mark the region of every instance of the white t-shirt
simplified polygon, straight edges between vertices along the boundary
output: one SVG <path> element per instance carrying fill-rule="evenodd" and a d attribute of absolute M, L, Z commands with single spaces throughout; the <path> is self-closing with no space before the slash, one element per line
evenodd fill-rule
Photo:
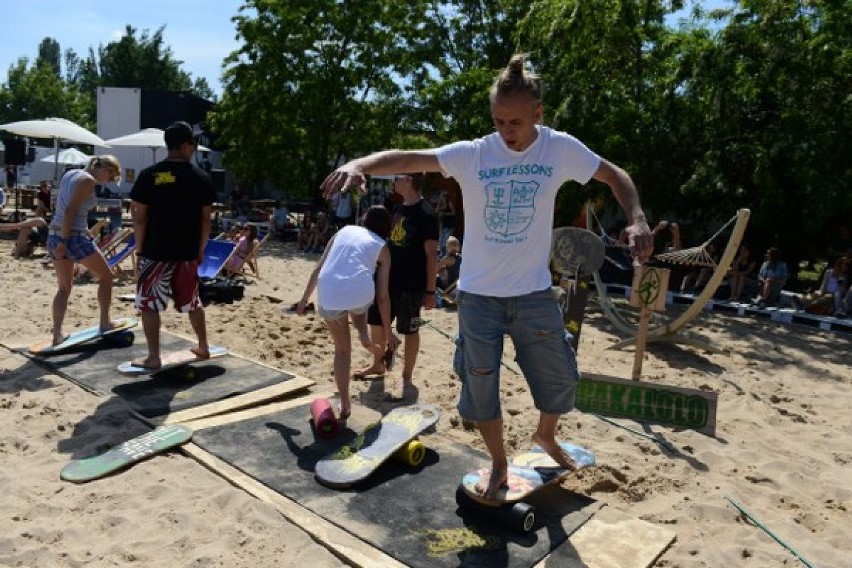
<path fill-rule="evenodd" d="M 364 227 L 349 224 L 336 233 L 318 277 L 318 305 L 327 310 L 348 310 L 362 307 L 372 303 L 375 297 L 375 286 L 373 278 L 377 266 L 378 258 L 385 241 Z"/>
<path fill-rule="evenodd" d="M 583 184 L 589 181 L 600 165 L 602 159 L 571 135 L 538 125 L 538 136 L 531 146 L 521 152 L 509 149 L 497 133 L 474 140 L 454 143 L 438 149 L 436 154 L 444 174 L 454 178 L 460 184 L 464 201 L 465 229 L 462 253 L 465 261 L 462 265 L 458 288 L 463 291 L 494 297 L 512 297 L 550 288 L 551 278 L 548 266 L 552 236 L 555 201 L 558 189 L 567 181 L 573 180 Z"/>

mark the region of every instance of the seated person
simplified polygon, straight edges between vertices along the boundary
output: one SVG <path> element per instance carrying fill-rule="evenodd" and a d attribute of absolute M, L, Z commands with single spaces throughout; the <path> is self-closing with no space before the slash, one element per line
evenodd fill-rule
<path fill-rule="evenodd" d="M 776 304 L 780 296 L 780 293 L 788 278 L 788 269 L 786 264 L 781 258 L 779 249 L 775 247 L 770 247 L 765 254 L 766 259 L 761 266 L 758 275 L 758 295 L 753 299 L 752 304 L 760 307 L 764 307 Z"/>
<path fill-rule="evenodd" d="M 848 318 L 852 317 L 852 286 L 850 286 L 841 301 L 841 308 L 833 315 L 837 318 Z"/>
<path fill-rule="evenodd" d="M 0 225 L 0 231 L 5 232 L 18 231 L 17 239 L 11 255 L 16 259 L 24 257 L 29 257 L 33 252 L 36 246 L 46 246 L 47 241 L 49 220 L 47 216 L 47 210 L 39 204 L 35 212 L 36 216 L 30 219 L 15 223 Z"/>
<path fill-rule="evenodd" d="M 313 214 L 309 211 L 305 211 L 299 224 L 297 239 L 297 247 L 299 252 L 306 251 L 308 250 L 308 244 L 312 239 L 313 233 L 315 230 L 315 222 L 313 218 Z"/>
<path fill-rule="evenodd" d="M 275 234 L 279 236 L 283 235 L 285 231 L 291 227 L 289 215 L 289 211 L 285 205 L 281 202 L 278 202 L 270 220 L 271 229 Z"/>
<path fill-rule="evenodd" d="M 798 310 L 802 310 L 809 313 L 824 315 L 831 314 L 841 310 L 842 301 L 849 287 L 852 270 L 852 261 L 845 257 L 840 257 L 835 262 L 833 267 L 826 270 L 819 289 L 807 294 L 793 296 L 792 300 Z"/>
<path fill-rule="evenodd" d="M 437 262 L 437 287 L 443 290 L 446 290 L 456 283 L 459 277 L 460 268 L 462 259 L 460 252 L 460 242 L 453 236 L 449 236 L 446 241 L 447 254 Z M 455 297 L 455 293 L 449 293 L 451 298 Z"/>
<path fill-rule="evenodd" d="M 51 192 L 51 188 L 50 184 L 46 179 L 40 182 L 36 198 L 38 204 L 42 205 L 46 210 L 50 210 Z"/>
<path fill-rule="evenodd" d="M 305 252 L 320 253 L 331 238 L 334 233 L 333 227 L 325 213 L 321 212 L 317 214 L 316 223 L 308 241 Z"/>
<path fill-rule="evenodd" d="M 754 285 L 755 281 L 752 275 L 756 267 L 756 262 L 751 258 L 749 247 L 742 243 L 728 273 L 729 280 L 730 292 L 729 302 L 738 302 L 746 287 Z"/>
<path fill-rule="evenodd" d="M 246 224 L 242 228 L 236 240 L 237 246 L 225 265 L 224 271 L 227 276 L 232 276 L 240 272 L 257 242 L 257 229 L 254 225 Z"/>

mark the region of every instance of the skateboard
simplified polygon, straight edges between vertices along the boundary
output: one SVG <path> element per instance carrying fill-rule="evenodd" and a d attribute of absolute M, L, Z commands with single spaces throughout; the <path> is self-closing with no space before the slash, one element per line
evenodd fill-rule
<path fill-rule="evenodd" d="M 572 474 L 575 470 L 560 467 L 540 446 L 534 446 L 530 451 L 514 456 L 510 462 L 507 483 L 499 490 L 495 499 L 491 500 L 485 499 L 475 491 L 476 485 L 490 476 L 491 468 L 480 468 L 466 473 L 456 492 L 456 503 L 461 507 L 480 511 L 495 517 L 514 530 L 529 532 L 535 527 L 536 512 L 533 506 L 523 501 L 547 485 L 558 483 Z M 579 470 L 595 464 L 595 456 L 585 448 L 561 441 L 560 446 L 572 459 Z"/>
<path fill-rule="evenodd" d="M 578 350 L 579 338 L 592 274 L 600 269 L 604 261 L 605 247 L 600 237 L 589 230 L 573 227 L 561 227 L 553 230 L 553 240 L 551 252 L 551 263 L 555 272 L 559 273 L 561 282 L 570 282 L 566 287 L 563 283 L 564 294 L 560 294 L 558 301 L 565 327 L 574 337 L 574 350 Z"/>
<path fill-rule="evenodd" d="M 425 458 L 426 448 L 416 437 L 437 422 L 440 416 L 440 411 L 436 406 L 425 404 L 416 404 L 410 406 L 395 408 L 377 422 L 370 425 L 353 440 L 318 461 L 315 470 L 315 474 L 319 482 L 330 487 L 339 488 L 346 488 L 366 479 L 376 471 L 389 458 L 394 457 L 414 467 L 419 466 Z"/>
<path fill-rule="evenodd" d="M 161 367 L 154 369 L 146 368 L 133 365 L 132 361 L 126 361 L 118 365 L 117 369 L 120 373 L 139 376 L 144 375 L 155 375 L 169 370 L 183 367 L 195 362 L 208 360 L 198 358 L 195 354 L 188 349 L 178 350 L 167 353 L 161 357 Z M 227 348 L 219 346 L 209 346 L 210 359 L 224 356 L 228 354 Z M 194 370 L 189 368 L 185 370 L 186 378 L 190 379 L 194 378 Z"/>
<path fill-rule="evenodd" d="M 44 355 L 60 352 L 69 348 L 102 338 L 114 345 L 124 347 L 132 345 L 135 338 L 134 332 L 129 331 L 139 323 L 138 318 L 132 317 L 119 318 L 114 321 L 115 327 L 102 333 L 98 326 L 89 327 L 73 333 L 66 338 L 63 342 L 55 346 L 51 346 L 51 340 L 44 340 L 30 346 L 28 350 L 31 354 Z"/>
<path fill-rule="evenodd" d="M 60 471 L 60 478 L 66 481 L 80 483 L 100 478 L 117 471 L 156 454 L 185 443 L 191 439 L 193 431 L 184 425 L 169 425 L 160 427 L 143 435 L 125 442 L 100 455 L 71 461 Z"/>

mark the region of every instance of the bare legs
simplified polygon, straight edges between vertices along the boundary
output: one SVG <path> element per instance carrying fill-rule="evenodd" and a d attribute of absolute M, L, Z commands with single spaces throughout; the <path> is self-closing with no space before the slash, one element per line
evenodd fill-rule
<path fill-rule="evenodd" d="M 503 422 L 502 417 L 494 420 L 477 422 L 477 424 L 487 449 L 492 458 L 491 475 L 486 485 L 477 485 L 477 490 L 487 499 L 494 499 L 500 487 L 506 483 L 508 472 L 508 466 L 503 437 Z M 576 465 L 557 443 L 555 435 L 560 415 L 556 414 L 540 413 L 538 426 L 536 431 L 532 436 L 532 442 L 542 447 L 555 462 L 564 468 L 575 469 Z"/>
<path fill-rule="evenodd" d="M 132 360 L 135 366 L 151 369 L 158 369 L 161 365 L 160 334 L 161 319 L 158 312 L 141 312 L 141 318 L 144 332 L 148 346 L 148 357 Z M 188 313 L 191 326 L 197 337 L 198 342 L 197 346 L 190 349 L 200 360 L 209 358 L 209 347 L 206 330 L 206 321 L 204 309 L 200 307 Z"/>
<path fill-rule="evenodd" d="M 99 307 L 99 326 L 101 330 L 107 330 L 113 327 L 110 315 L 113 281 L 113 276 L 102 254 L 98 252 L 90 255 L 79 262 L 94 274 L 98 282 L 97 299 Z M 73 283 L 73 277 L 74 261 L 67 259 L 59 259 L 54 261 L 58 287 L 52 305 L 53 329 L 53 345 L 59 344 L 63 339 L 62 328 Z"/>
<path fill-rule="evenodd" d="M 336 320 L 326 321 L 327 326 L 332 336 L 335 348 L 333 369 L 334 379 L 340 398 L 340 418 L 345 420 L 351 413 L 350 388 L 351 355 L 352 357 L 351 337 L 348 320 L 345 316 Z M 352 323 L 358 333 L 361 345 L 375 356 L 377 352 L 381 353 L 381 349 L 373 344 L 370 340 L 366 318 L 366 313 L 360 314 L 351 314 Z"/>
<path fill-rule="evenodd" d="M 403 387 L 409 387 L 413 385 L 413 376 L 420 345 L 420 337 L 419 331 L 414 333 L 405 335 L 403 340 L 404 360 L 402 375 L 403 383 Z M 380 375 L 384 375 L 386 371 L 385 364 L 383 360 L 384 351 L 381 349 L 371 350 L 374 356 L 372 364 L 364 369 L 360 370 L 355 373 L 355 377 L 362 377 Z M 387 344 L 383 326 L 370 325 L 370 335 L 373 346 L 381 346 Z"/>

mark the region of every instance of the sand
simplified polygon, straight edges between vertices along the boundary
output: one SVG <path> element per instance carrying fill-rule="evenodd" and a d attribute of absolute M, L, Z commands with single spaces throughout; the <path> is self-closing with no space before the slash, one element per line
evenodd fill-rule
<path fill-rule="evenodd" d="M 852 432 L 852 344 L 850 336 L 707 312 L 691 325 L 690 331 L 726 351 L 718 355 L 675 345 L 650 345 L 644 362 L 643 380 L 682 387 L 710 389 L 719 394 L 716 437 L 658 426 L 648 430 L 662 435 L 677 449 L 673 454 L 647 439 L 575 410 L 560 421 L 560 436 L 594 450 L 599 465 L 570 482 L 570 487 L 629 515 L 676 531 L 677 540 L 655 564 L 662 567 L 803 566 L 791 553 L 739 513 L 725 498 L 730 497 L 816 567 L 852 567 Z M 0 348 L 0 566 L 310 566 L 317 568 L 346 564 L 266 503 L 257 500 L 179 452 L 159 456 L 108 479 L 78 486 L 60 481 L 57 472 L 74 455 L 89 455 L 145 430 L 116 399 L 102 400 L 7 349 Z M 317 257 L 297 254 L 292 244 L 269 242 L 260 257 L 261 280 L 251 279 L 242 302 L 207 307 L 210 340 L 242 355 L 315 380 L 317 392 L 332 390 L 332 343 L 317 316 L 299 317 L 281 311 L 298 299 Z M 0 240 L 0 343 L 6 346 L 27 344 L 48 334 L 55 275 L 38 259 L 12 260 L 10 240 Z M 477 433 L 466 430 L 454 411 L 459 385 L 451 370 L 455 313 L 442 309 L 426 312 L 416 375 L 419 400 L 439 405 L 444 412 L 437 429 L 441 434 L 482 449 Z M 607 349 L 618 339 L 605 317 L 590 304 L 578 353 L 581 370 L 628 379 L 633 361 L 632 351 Z M 537 417 L 522 377 L 503 367 L 501 379 L 509 450 L 527 448 Z M 385 410 L 399 404 L 398 367 L 383 380 L 353 381 L 353 402 Z M 95 284 L 75 285 L 65 332 L 95 323 Z M 190 336 L 187 317 L 171 311 L 163 315 L 164 328 Z M 124 275 L 116 282 L 115 295 L 133 292 L 132 280 Z M 134 315 L 132 304 L 115 301 L 114 315 Z M 517 370 L 507 341 L 504 362 Z M 355 369 L 368 358 L 356 347 Z"/>

